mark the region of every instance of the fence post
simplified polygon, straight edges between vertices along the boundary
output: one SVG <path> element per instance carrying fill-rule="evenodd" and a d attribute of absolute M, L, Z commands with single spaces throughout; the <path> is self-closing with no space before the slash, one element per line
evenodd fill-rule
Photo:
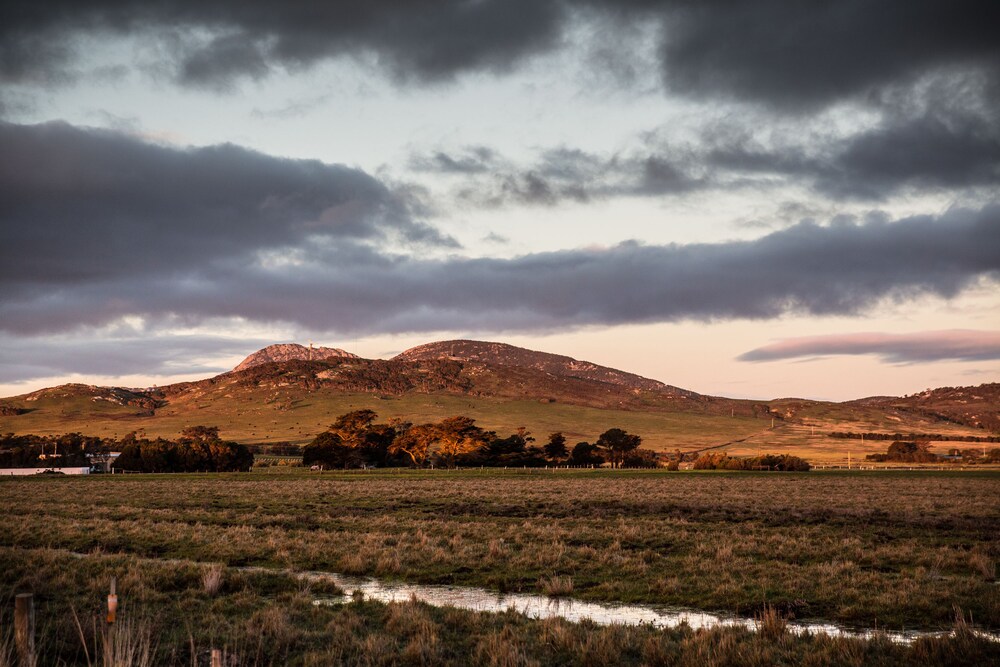
<path fill-rule="evenodd" d="M 32 667 L 36 664 L 35 649 L 35 619 L 32 593 L 17 594 L 15 601 L 15 640 L 19 663 L 24 667 Z"/>
<path fill-rule="evenodd" d="M 116 590 L 116 577 L 112 576 L 110 582 L 110 587 L 109 594 L 107 598 L 107 614 L 106 618 L 107 626 L 107 643 L 105 652 L 105 656 L 110 659 L 111 664 L 116 664 L 116 640 L 117 630 L 116 625 L 118 605 L 118 598 Z"/>

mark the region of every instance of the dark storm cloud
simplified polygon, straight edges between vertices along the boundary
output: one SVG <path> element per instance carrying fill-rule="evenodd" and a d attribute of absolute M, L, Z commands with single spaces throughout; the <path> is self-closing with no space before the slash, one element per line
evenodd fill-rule
<path fill-rule="evenodd" d="M 151 318 L 170 316 L 194 323 L 216 317 L 235 317 L 260 322 L 286 322 L 321 331 L 360 333 L 444 330 L 540 330 L 581 325 L 731 318 L 770 318 L 787 313 L 858 314 L 887 298 L 901 301 L 927 294 L 950 298 L 978 280 L 995 278 L 1000 270 L 1000 205 L 890 222 L 874 217 L 861 226 L 842 219 L 827 226 L 803 223 L 750 242 L 656 246 L 627 243 L 605 250 L 568 250 L 507 259 L 392 256 L 370 242 L 391 233 L 439 241 L 432 229 L 417 226 L 399 212 L 389 191 L 372 178 L 354 170 L 317 163 L 279 160 L 230 146 L 182 151 L 146 144 L 121 136 L 52 125 L 37 127 L 4 126 L 6 150 L 0 162 L 3 300 L 0 304 L 0 329 L 24 335 L 103 325 L 129 315 Z M 563 169 L 589 170 L 585 156 Z"/>
<path fill-rule="evenodd" d="M 7 297 L 80 282 L 139 280 L 146 275 L 183 275 L 223 258 L 231 262 L 253 261 L 262 250 L 273 252 L 336 240 L 375 241 L 390 238 L 441 245 L 455 245 L 432 228 L 411 218 L 405 202 L 375 178 L 355 169 L 313 161 L 279 159 L 231 145 L 180 149 L 151 144 L 120 133 L 52 123 L 32 126 L 0 124 L 0 278 Z"/>
<path fill-rule="evenodd" d="M 941 361 L 987 361 L 1000 359 L 1000 331 L 945 330 L 900 334 L 876 333 L 860 333 L 791 338 L 779 341 L 747 352 L 737 358 L 742 361 L 758 362 L 833 355 L 875 355 L 891 363 L 919 363 Z"/>
<path fill-rule="evenodd" d="M 180 82 L 219 87 L 241 77 L 262 77 L 277 68 L 293 69 L 343 55 L 370 57 L 397 77 L 427 81 L 446 80 L 464 72 L 509 70 L 530 56 L 561 48 L 567 33 L 582 20 L 594 45 L 588 66 L 606 66 L 615 78 L 629 78 L 640 59 L 628 57 L 635 25 L 661 25 L 660 63 L 666 88 L 684 93 L 749 99 L 785 108 L 813 107 L 868 93 L 940 68 L 957 67 L 986 71 L 996 80 L 1000 50 L 994 32 L 1000 21 L 1000 6 L 989 0 L 890 0 L 875 3 L 868 0 L 770 0 L 697 2 L 693 0 L 480 0 L 348 0 L 324 3 L 256 0 L 129 2 L 118 0 L 56 0 L 42 3 L 22 0 L 0 6 L 0 72 L 9 80 L 45 82 L 72 75 L 73 49 L 86 50 L 86 41 L 111 33 L 147 34 L 175 44 L 176 72 Z M 623 38 L 609 41 L 609 33 Z"/>
<path fill-rule="evenodd" d="M 333 57 L 374 55 L 380 65 L 399 77 L 430 81 L 446 80 L 464 71 L 506 71 L 527 56 L 555 47 L 564 19 L 564 3 L 529 0 L 389 0 L 375 1 L 359 0 L 323 3 L 296 1 L 276 3 L 269 0 L 227 0 L 209 3 L 191 0 L 138 3 L 113 0 L 47 2 L 7 2 L 0 7 L 0 71 L 8 80 L 37 81 L 71 73 L 72 50 L 68 46 L 74 38 L 92 38 L 109 33 L 149 34 L 170 44 L 176 61 L 176 76 L 182 83 L 223 88 L 240 77 L 262 77 L 277 67 L 294 69 Z"/>
<path fill-rule="evenodd" d="M 745 2 L 710 2 L 668 3 L 683 8 L 671 13 L 663 46 L 666 86 L 678 91 L 753 100 L 784 108 L 818 107 L 846 98 L 869 94 L 885 86 L 911 81 L 928 72 L 950 66 L 988 72 L 994 82 L 1000 70 L 1000 41 L 996 40 L 995 26 L 1000 24 L 1000 5 L 990 0 L 958 0 L 952 3 L 935 0 L 906 0 L 875 2 L 868 0 L 821 0 L 807 3 L 793 0 L 757 0 Z"/>
<path fill-rule="evenodd" d="M 958 117 L 926 116 L 884 126 L 853 136 L 842 143 L 839 150 L 827 162 L 820 161 L 803 172 L 812 171 L 817 189 L 832 196 L 871 199 L 881 198 L 902 187 L 953 189 L 1000 184 L 1000 127 L 980 117 L 966 115 Z"/>

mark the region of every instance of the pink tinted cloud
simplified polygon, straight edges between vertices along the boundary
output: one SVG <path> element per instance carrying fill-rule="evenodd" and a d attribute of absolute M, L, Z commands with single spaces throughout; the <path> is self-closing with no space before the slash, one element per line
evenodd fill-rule
<path fill-rule="evenodd" d="M 952 330 L 941 330 L 899 334 L 869 332 L 788 338 L 745 352 L 737 360 L 756 362 L 831 355 L 877 355 L 884 361 L 891 363 L 920 363 L 946 360 L 977 361 L 1000 359 L 1000 331 Z"/>

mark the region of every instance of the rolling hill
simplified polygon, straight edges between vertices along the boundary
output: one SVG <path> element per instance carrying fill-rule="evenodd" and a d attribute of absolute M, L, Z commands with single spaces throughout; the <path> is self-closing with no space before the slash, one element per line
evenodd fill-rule
<path fill-rule="evenodd" d="M 373 408 L 383 420 L 396 417 L 417 423 L 460 414 L 474 417 L 484 427 L 504 434 L 524 425 L 541 440 L 551 431 L 562 430 L 572 442 L 594 439 L 610 426 L 642 434 L 645 446 L 661 450 L 725 449 L 735 454 L 774 451 L 796 453 L 818 461 L 833 461 L 885 449 L 883 442 L 849 443 L 829 437 L 832 431 L 935 433 L 950 436 L 981 435 L 998 423 L 998 384 L 975 388 L 948 388 L 902 398 L 878 397 L 843 403 L 788 399 L 760 402 L 708 396 L 598 364 L 498 343 L 460 340 L 419 345 L 389 360 L 365 359 L 336 348 L 309 348 L 299 345 L 272 345 L 250 356 L 233 370 L 211 378 L 143 390 L 83 385 L 64 385 L 0 400 L 0 432 L 52 434 L 75 431 L 96 435 L 119 435 L 142 428 L 149 435 L 175 436 L 183 427 L 198 424 L 219 426 L 225 436 L 249 444 L 310 441 L 340 414 L 353 409 Z"/>

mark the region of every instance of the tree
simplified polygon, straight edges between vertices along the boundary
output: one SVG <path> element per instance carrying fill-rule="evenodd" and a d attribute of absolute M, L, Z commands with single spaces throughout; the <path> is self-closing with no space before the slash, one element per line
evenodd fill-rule
<path fill-rule="evenodd" d="M 197 442 L 201 443 L 216 442 L 220 440 L 219 431 L 219 427 L 215 426 L 211 427 L 198 425 L 186 427 L 182 430 L 179 442 Z"/>
<path fill-rule="evenodd" d="M 641 443 L 641 436 L 630 434 L 619 428 L 613 428 L 604 432 L 599 438 L 596 443 L 598 447 L 606 451 L 613 467 L 620 467 L 622 461 L 626 454 L 638 448 Z"/>
<path fill-rule="evenodd" d="M 479 427 L 475 425 L 475 419 L 463 416 L 445 418 L 438 424 L 437 431 L 438 452 L 449 467 L 454 467 L 456 458 L 461 455 L 477 451 L 486 444 L 487 434 Z"/>
<path fill-rule="evenodd" d="M 372 424 L 377 417 L 377 413 L 369 409 L 350 411 L 338 417 L 328 430 L 340 437 L 343 444 L 349 447 L 360 447 L 366 444 L 368 435 L 372 429 Z"/>
<path fill-rule="evenodd" d="M 356 448 L 345 445 L 337 434 L 328 431 L 319 434 L 312 442 L 303 449 L 303 465 L 319 465 L 325 468 L 346 468 L 361 464 L 361 458 Z"/>
<path fill-rule="evenodd" d="M 374 423 L 377 413 L 369 409 L 362 409 L 346 413 L 337 418 L 329 427 L 327 433 L 339 437 L 339 446 L 355 450 L 355 455 L 346 458 L 338 457 L 346 465 L 350 464 L 348 458 L 357 465 L 370 464 L 382 466 L 387 464 L 390 448 L 397 435 L 397 427 L 393 424 L 380 424 Z"/>
<path fill-rule="evenodd" d="M 557 461 L 563 460 L 567 457 L 568 453 L 566 445 L 566 439 L 562 432 L 550 433 L 548 441 L 543 448 L 545 454 L 550 460 Z"/>
<path fill-rule="evenodd" d="M 429 423 L 403 428 L 396 436 L 389 447 L 389 451 L 394 454 L 402 453 L 408 455 L 415 466 L 422 467 L 425 463 L 431 447 L 438 439 L 438 429 L 436 425 Z"/>
<path fill-rule="evenodd" d="M 599 465 L 603 463 L 604 459 L 598 450 L 597 446 L 584 441 L 576 444 L 573 449 L 568 462 L 572 465 Z"/>

